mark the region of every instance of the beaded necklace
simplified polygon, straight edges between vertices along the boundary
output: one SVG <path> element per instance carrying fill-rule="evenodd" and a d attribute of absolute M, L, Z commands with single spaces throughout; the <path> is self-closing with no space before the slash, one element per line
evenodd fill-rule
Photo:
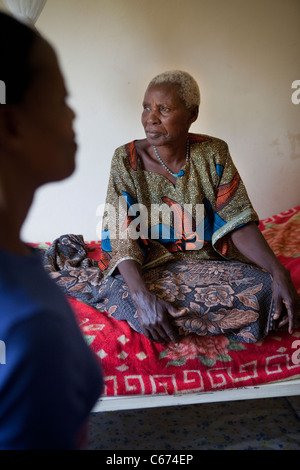
<path fill-rule="evenodd" d="M 156 156 L 164 168 L 175 178 L 176 178 L 180 177 L 184 175 L 184 171 L 182 170 L 181 169 L 179 173 L 173 173 L 167 166 L 161 158 L 158 153 L 156 146 L 153 146 Z M 190 150 L 189 139 L 187 139 L 186 158 L 186 163 L 187 161 L 188 163 Z"/>

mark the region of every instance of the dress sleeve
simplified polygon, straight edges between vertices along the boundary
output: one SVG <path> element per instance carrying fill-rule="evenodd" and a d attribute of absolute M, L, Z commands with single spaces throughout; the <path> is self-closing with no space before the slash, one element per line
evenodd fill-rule
<path fill-rule="evenodd" d="M 130 154 L 128 145 L 119 148 L 115 152 L 112 160 L 104 213 L 102 234 L 101 239 L 101 258 L 99 264 L 100 269 L 105 276 L 113 274 L 119 263 L 125 260 L 133 260 L 142 265 L 145 257 L 144 254 L 143 237 L 137 236 L 138 228 L 133 226 L 132 222 L 136 213 L 139 208 L 136 193 L 136 189 L 132 175 L 132 155 Z"/>
<path fill-rule="evenodd" d="M 229 236 L 230 232 L 252 221 L 259 224 L 259 219 L 257 214 L 253 207 L 248 195 L 244 184 L 232 160 L 227 144 L 224 141 L 225 146 L 223 152 L 223 158 L 216 165 L 216 171 L 219 178 L 219 182 L 216 191 L 216 198 L 213 218 L 212 243 L 215 250 L 225 258 L 234 258 L 236 254 L 236 250 Z"/>

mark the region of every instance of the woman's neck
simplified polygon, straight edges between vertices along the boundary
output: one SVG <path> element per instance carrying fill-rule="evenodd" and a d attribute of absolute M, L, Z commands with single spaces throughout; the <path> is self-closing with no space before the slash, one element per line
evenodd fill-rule
<path fill-rule="evenodd" d="M 176 166 L 181 164 L 186 160 L 187 146 L 187 142 L 185 141 L 175 145 L 169 144 L 171 145 L 165 145 L 156 147 L 156 149 L 159 155 L 166 165 Z"/>

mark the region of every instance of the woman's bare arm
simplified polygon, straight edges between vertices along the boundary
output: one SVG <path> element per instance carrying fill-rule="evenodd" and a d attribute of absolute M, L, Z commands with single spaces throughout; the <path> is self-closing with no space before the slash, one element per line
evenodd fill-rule
<path fill-rule="evenodd" d="M 245 257 L 270 273 L 273 279 L 273 296 L 275 307 L 275 314 L 274 319 L 278 319 L 283 314 L 283 303 L 288 313 L 280 320 L 279 327 L 289 323 L 289 332 L 292 333 L 295 325 L 295 320 L 299 312 L 299 296 L 292 282 L 289 271 L 281 264 L 270 247 L 255 223 L 251 222 L 240 228 L 232 232 L 231 239 L 236 247 Z"/>

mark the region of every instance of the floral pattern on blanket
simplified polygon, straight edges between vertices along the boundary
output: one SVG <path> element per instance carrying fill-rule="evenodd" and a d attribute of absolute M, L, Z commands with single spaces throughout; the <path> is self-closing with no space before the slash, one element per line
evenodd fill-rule
<path fill-rule="evenodd" d="M 237 351 L 246 349 L 246 346 L 242 343 L 236 341 L 223 335 L 203 336 L 194 335 L 193 337 L 188 336 L 181 340 L 179 344 L 171 344 L 159 354 L 159 359 L 164 359 L 168 360 L 166 366 L 172 365 L 177 366 L 185 365 L 189 359 L 197 359 L 203 364 L 210 367 L 215 365 L 217 361 L 226 362 L 232 361 L 232 357 L 230 356 L 229 351 Z"/>

